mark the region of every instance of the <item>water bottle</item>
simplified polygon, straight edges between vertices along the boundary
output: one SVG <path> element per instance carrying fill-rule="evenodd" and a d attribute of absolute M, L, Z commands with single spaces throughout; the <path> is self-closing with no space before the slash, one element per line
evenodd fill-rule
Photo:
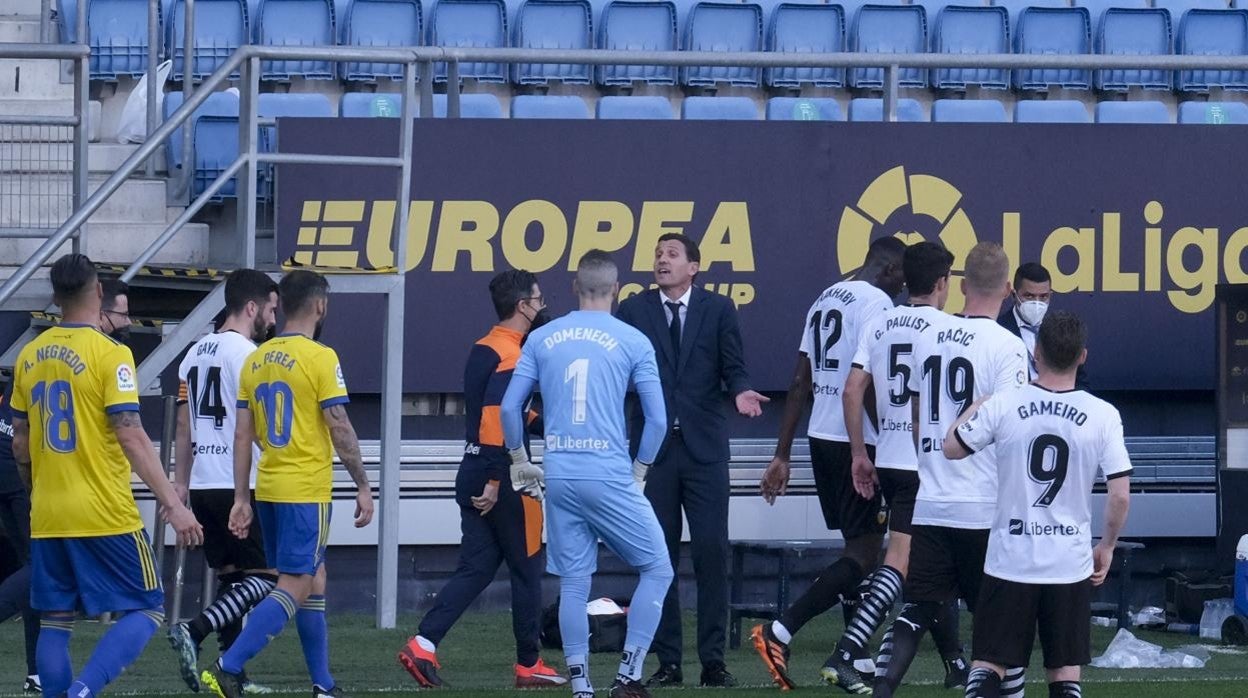
<path fill-rule="evenodd" d="M 1234 580 L 1234 609 L 1237 614 L 1244 617 L 1248 617 L 1248 535 L 1243 535 L 1239 541 L 1236 553 L 1236 562 Z"/>

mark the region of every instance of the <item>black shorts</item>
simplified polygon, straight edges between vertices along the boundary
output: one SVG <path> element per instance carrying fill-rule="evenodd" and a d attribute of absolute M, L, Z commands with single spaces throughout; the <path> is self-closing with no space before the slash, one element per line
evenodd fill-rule
<path fill-rule="evenodd" d="M 262 534 L 258 518 L 254 516 L 247 539 L 239 539 L 228 529 L 229 517 L 234 501 L 234 490 L 212 489 L 208 490 L 191 490 L 189 496 L 191 508 L 204 530 L 204 553 L 210 567 L 217 569 L 232 565 L 239 570 L 262 570 L 271 567 L 266 563 Z M 253 496 L 253 510 L 255 505 Z"/>
<path fill-rule="evenodd" d="M 904 595 L 907 602 L 948 602 L 960 598 L 966 600 L 968 608 L 975 609 L 980 591 L 989 533 L 988 529 L 978 530 L 922 525 L 914 525 L 912 529 L 912 538 L 908 574 L 906 579 Z"/>
<path fill-rule="evenodd" d="M 892 532 L 910 535 L 912 531 L 911 523 L 919 488 L 918 472 L 885 468 L 877 468 L 876 472 L 887 513 L 888 529 Z"/>
<path fill-rule="evenodd" d="M 973 659 L 1008 667 L 1027 666 L 1038 630 L 1046 669 L 1085 665 L 1091 661 L 1090 647 L 1091 581 L 1085 580 L 1070 584 L 1027 584 L 1004 580 L 985 574 L 974 619 L 973 642 Z"/>
<path fill-rule="evenodd" d="M 813 474 L 818 497 L 826 525 L 829 530 L 840 530 L 844 538 L 851 539 L 870 534 L 882 534 L 885 530 L 887 511 L 879 494 L 869 500 L 861 497 L 853 487 L 851 466 L 852 460 L 850 445 L 844 442 L 825 440 L 812 437 L 809 440 Z M 874 460 L 874 447 L 867 446 L 869 456 Z"/>

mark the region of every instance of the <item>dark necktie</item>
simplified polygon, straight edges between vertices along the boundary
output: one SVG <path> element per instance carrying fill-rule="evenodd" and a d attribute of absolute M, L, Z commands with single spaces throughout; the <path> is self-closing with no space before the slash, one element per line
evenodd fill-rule
<path fill-rule="evenodd" d="M 682 303 L 678 301 L 667 301 L 665 304 L 671 312 L 672 316 L 669 328 L 670 337 L 674 351 L 679 355 L 681 338 L 681 331 L 680 310 Z"/>

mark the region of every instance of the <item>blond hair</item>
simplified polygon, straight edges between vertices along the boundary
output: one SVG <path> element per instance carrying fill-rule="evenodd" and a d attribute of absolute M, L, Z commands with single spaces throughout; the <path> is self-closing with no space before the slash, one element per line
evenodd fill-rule
<path fill-rule="evenodd" d="M 1001 292 L 1008 282 L 1009 276 L 1009 260 L 1001 246 L 991 242 L 979 242 L 967 255 L 965 267 L 965 279 L 968 292 L 987 295 Z"/>

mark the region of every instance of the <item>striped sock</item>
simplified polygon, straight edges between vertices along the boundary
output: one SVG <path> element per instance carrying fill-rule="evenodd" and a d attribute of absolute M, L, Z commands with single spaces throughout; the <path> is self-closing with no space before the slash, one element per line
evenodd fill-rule
<path fill-rule="evenodd" d="M 881 566 L 868 578 L 869 584 L 866 592 L 857 606 L 857 610 L 840 641 L 838 649 L 855 658 L 861 657 L 865 654 L 873 636 L 883 622 L 899 594 L 903 580 L 899 571 L 889 566 Z"/>
<path fill-rule="evenodd" d="M 1023 698 L 1025 691 L 1025 667 L 1011 667 L 1006 669 L 1004 678 L 1001 683 L 1001 695 L 1013 698 Z"/>
<path fill-rule="evenodd" d="M 309 675 L 314 685 L 326 691 L 333 690 L 335 683 L 329 668 L 328 635 L 325 613 L 325 597 L 321 595 L 310 595 L 296 614 L 296 625 Z"/>
<path fill-rule="evenodd" d="M 1057 681 L 1049 684 L 1049 694 L 1050 698 L 1082 698 L 1081 685 L 1079 681 Z"/>
<path fill-rule="evenodd" d="M 73 671 L 69 648 L 74 626 L 73 615 L 63 616 L 50 616 L 45 614 L 41 621 L 41 627 L 36 648 L 37 664 L 44 695 L 56 696 L 66 692 L 73 681 Z"/>
<path fill-rule="evenodd" d="M 966 698 L 997 698 L 1002 695 L 1002 679 L 993 669 L 986 667 L 979 667 L 971 669 L 965 691 Z"/>
<path fill-rule="evenodd" d="M 240 582 L 233 585 L 201 613 L 212 631 L 219 631 L 240 619 L 257 604 L 261 602 L 276 586 L 275 581 L 261 576 L 248 576 Z"/>
<path fill-rule="evenodd" d="M 129 612 L 112 625 L 96 645 L 92 655 L 76 680 L 68 689 L 68 695 L 83 698 L 99 695 L 107 685 L 113 681 L 138 658 L 154 633 L 164 622 L 163 612 L 158 609 Z"/>
<path fill-rule="evenodd" d="M 296 612 L 296 604 L 294 598 L 287 592 L 281 589 L 274 589 L 265 599 L 255 606 L 243 631 L 230 649 L 220 659 L 222 670 L 234 674 L 241 673 L 246 663 L 267 646 L 270 640 L 280 634 L 288 621 Z"/>

